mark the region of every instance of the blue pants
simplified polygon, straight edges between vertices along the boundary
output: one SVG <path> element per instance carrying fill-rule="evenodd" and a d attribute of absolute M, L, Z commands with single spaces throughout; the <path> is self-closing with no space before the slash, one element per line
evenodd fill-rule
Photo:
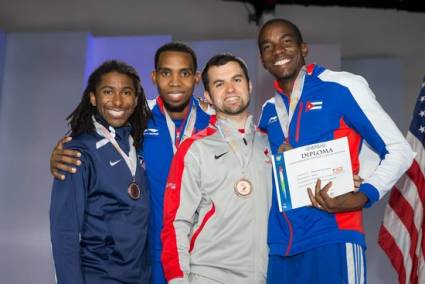
<path fill-rule="evenodd" d="M 336 243 L 315 248 L 299 254 L 291 256 L 270 255 L 268 268 L 267 279 L 267 284 L 293 284 L 309 284 L 313 283 L 318 284 L 362 284 L 366 283 L 366 272 L 365 249 L 359 245 L 350 243 Z"/>

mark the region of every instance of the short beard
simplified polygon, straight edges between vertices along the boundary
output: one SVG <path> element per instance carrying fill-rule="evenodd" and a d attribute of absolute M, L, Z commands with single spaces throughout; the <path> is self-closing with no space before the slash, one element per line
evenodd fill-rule
<path fill-rule="evenodd" d="M 234 111 L 230 109 L 225 108 L 224 110 L 223 108 L 223 113 L 229 115 L 238 115 L 242 113 L 247 109 L 248 109 L 248 108 L 250 104 L 250 99 L 249 97 L 247 104 L 244 106 Z"/>
<path fill-rule="evenodd" d="M 183 112 L 188 105 L 189 105 L 191 97 L 187 101 L 181 104 L 177 105 L 172 105 L 168 104 L 164 99 L 163 101 L 165 109 L 170 112 L 177 113 Z"/>

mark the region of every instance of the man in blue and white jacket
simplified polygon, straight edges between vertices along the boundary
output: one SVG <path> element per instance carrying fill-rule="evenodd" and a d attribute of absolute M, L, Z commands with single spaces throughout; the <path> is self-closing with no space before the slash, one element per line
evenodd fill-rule
<path fill-rule="evenodd" d="M 195 54 L 188 46 L 180 43 L 170 43 L 164 45 L 157 50 L 155 57 L 155 69 L 152 73 L 152 79 L 158 90 L 159 95 L 155 100 L 149 101 L 152 117 L 148 122 L 148 127 L 145 131 L 143 149 L 139 153 L 146 166 L 146 172 L 151 190 L 151 210 L 149 234 L 149 247 L 151 259 L 152 273 L 151 283 L 156 284 L 166 283 L 160 259 L 162 248 L 160 236 L 163 225 L 163 212 L 164 194 L 166 187 L 166 183 L 171 163 L 175 152 L 183 141 L 208 126 L 210 115 L 203 110 L 200 101 L 193 97 L 193 90 L 200 80 L 197 71 L 197 62 Z"/>
<path fill-rule="evenodd" d="M 313 206 L 279 212 L 275 192 L 269 219 L 268 240 L 270 250 L 269 255 L 268 283 L 366 283 L 365 244 L 364 229 L 362 223 L 362 209 L 370 206 L 388 192 L 410 165 L 414 155 L 410 147 L 394 123 L 377 102 L 367 83 L 362 77 L 346 72 L 335 72 L 318 65 L 305 66 L 305 60 L 308 50 L 299 30 L 293 23 L 282 19 L 274 19 L 265 23 L 259 32 L 258 43 L 263 66 L 275 77 L 275 96 L 266 102 L 263 107 L 259 127 L 267 132 L 273 153 L 277 153 L 279 149 L 297 147 L 344 137 L 348 139 L 354 175 L 359 173 L 358 155 L 364 139 L 380 157 L 381 162 L 372 175 L 364 180 L 359 189 L 335 198 L 330 198 L 327 192 L 331 185 L 322 186 L 318 180 L 314 193 L 308 190 Z"/>

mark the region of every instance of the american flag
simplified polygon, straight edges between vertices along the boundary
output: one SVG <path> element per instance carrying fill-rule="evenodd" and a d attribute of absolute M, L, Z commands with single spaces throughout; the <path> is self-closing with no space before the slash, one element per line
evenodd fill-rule
<path fill-rule="evenodd" d="M 383 223 L 380 229 L 378 243 L 387 255 L 398 274 L 399 279 L 399 283 L 425 283 L 425 222 L 424 218 L 425 198 L 425 153 L 424 149 L 425 143 L 425 78 L 417 101 L 411 124 L 406 137 L 416 154 L 415 160 L 412 165 L 406 173 L 393 188 L 386 209 Z"/>

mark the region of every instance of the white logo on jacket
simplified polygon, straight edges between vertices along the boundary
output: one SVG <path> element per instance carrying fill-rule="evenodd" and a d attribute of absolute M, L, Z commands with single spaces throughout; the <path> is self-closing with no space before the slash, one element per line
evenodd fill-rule
<path fill-rule="evenodd" d="M 172 190 L 176 189 L 176 185 L 177 184 L 173 183 L 170 182 L 166 184 L 166 189 L 171 189 Z"/>
<path fill-rule="evenodd" d="M 274 117 L 270 117 L 267 124 L 269 125 L 278 121 L 278 117 L 276 116 L 272 116 Z"/>
<path fill-rule="evenodd" d="M 145 128 L 144 135 L 147 136 L 158 136 L 159 134 L 159 130 L 157 129 L 151 128 L 147 128 L 146 130 Z"/>
<path fill-rule="evenodd" d="M 111 167 L 112 167 L 119 163 L 121 160 L 122 159 L 120 159 L 116 161 L 111 161 L 110 159 L 109 163 Z"/>

